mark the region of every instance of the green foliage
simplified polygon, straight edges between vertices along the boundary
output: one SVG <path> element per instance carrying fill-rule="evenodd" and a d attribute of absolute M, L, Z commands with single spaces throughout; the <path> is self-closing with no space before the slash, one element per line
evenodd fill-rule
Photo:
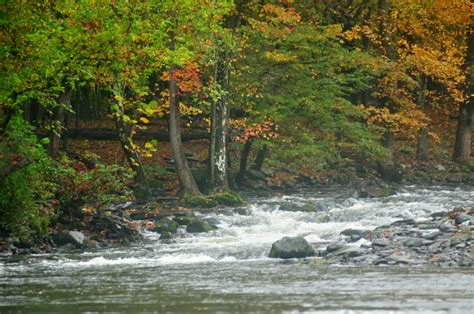
<path fill-rule="evenodd" d="M 54 193 L 58 186 L 54 180 L 55 168 L 42 145 L 38 141 L 33 132 L 33 128 L 17 114 L 10 122 L 0 143 L 0 168 L 10 165 L 18 158 L 32 158 L 32 163 L 26 167 L 11 174 L 0 182 L 0 234 L 11 234 L 25 238 L 33 231 L 40 234 L 46 232 L 49 221 L 56 213 L 53 200 Z"/>
<path fill-rule="evenodd" d="M 262 31 L 261 28 L 246 30 L 252 44 L 236 66 L 234 80 L 232 98 L 235 108 L 256 120 L 271 119 L 278 127 L 279 138 L 271 144 L 279 154 L 271 156 L 284 163 L 297 161 L 306 165 L 310 164 L 323 167 L 340 159 L 342 153 L 373 158 L 380 155 L 381 151 L 377 134 L 374 127 L 367 127 L 365 114 L 355 105 L 354 96 L 368 89 L 376 75 L 371 66 L 372 58 L 369 54 L 344 47 L 340 40 L 341 30 L 337 25 L 324 26 L 311 24 L 300 24 L 283 35 L 271 35 L 277 31 Z M 250 54 L 250 50 L 259 52 Z"/>
<path fill-rule="evenodd" d="M 57 178 L 60 183 L 61 189 L 58 194 L 62 206 L 64 210 L 74 209 L 83 206 L 101 207 L 114 202 L 123 201 L 128 200 L 132 198 L 132 192 L 127 185 L 133 178 L 133 174 L 128 170 L 117 164 L 111 165 L 98 164 L 92 169 L 88 169 L 81 164 L 76 164 L 66 158 L 62 159 L 62 167 L 57 170 Z"/>

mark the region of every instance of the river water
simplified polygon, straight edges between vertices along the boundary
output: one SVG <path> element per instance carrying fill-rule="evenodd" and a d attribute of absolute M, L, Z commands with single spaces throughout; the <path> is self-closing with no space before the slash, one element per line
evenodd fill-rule
<path fill-rule="evenodd" d="M 344 197 L 341 191 L 306 191 L 296 195 L 251 200 L 247 206 L 237 209 L 223 209 L 204 215 L 218 225 L 218 230 L 204 234 L 188 234 L 182 229 L 172 243 L 161 243 L 156 234 L 146 233 L 147 241 L 130 247 L 71 254 L 38 255 L 27 257 L 0 256 L 0 313 L 63 312 L 73 313 L 84 312 L 153 312 L 157 313 L 174 312 L 268 312 L 387 313 L 409 313 L 413 312 L 440 313 L 474 313 L 474 268 L 445 268 L 422 266 L 356 266 L 328 265 L 318 259 L 288 260 L 271 259 L 267 257 L 272 243 L 284 236 L 303 236 L 317 249 L 323 249 L 327 244 L 341 239 L 340 232 L 348 228 L 372 228 L 404 218 L 425 219 L 433 212 L 445 211 L 458 207 L 474 207 L 474 192 L 473 188 L 419 187 L 405 187 L 400 193 L 390 197 L 370 199 L 356 199 Z M 310 201 L 319 209 L 315 212 L 278 210 L 282 202 L 302 205 Z"/>

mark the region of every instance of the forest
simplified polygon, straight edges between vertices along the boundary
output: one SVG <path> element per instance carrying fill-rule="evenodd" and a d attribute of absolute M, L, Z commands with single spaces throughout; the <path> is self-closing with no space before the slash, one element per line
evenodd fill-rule
<path fill-rule="evenodd" d="M 418 265 L 472 267 L 474 208 L 473 122 L 474 118 L 474 6 L 471 0 L 6 0 L 1 0 L 0 19 L 0 296 L 0 310 L 115 311 L 216 311 L 257 312 L 315 309 L 359 309 L 357 302 L 336 291 L 328 292 L 340 307 L 323 306 L 325 298 L 316 291 L 338 285 L 341 276 L 370 276 L 370 267 Z M 378 273 L 376 277 L 422 295 L 418 301 L 401 293 L 390 293 L 395 300 L 367 305 L 369 309 L 436 310 L 447 308 L 457 312 L 468 312 L 472 291 L 472 273 L 450 270 L 442 280 L 437 272 L 418 268 L 417 276 L 425 277 L 426 291 L 411 282 L 413 273 Z M 370 281 L 354 283 L 359 298 L 387 297 Z M 321 276 L 317 269 L 337 264 L 362 266 L 360 275 L 349 267 Z M 277 298 L 264 275 L 275 285 L 291 287 L 282 298 Z M 72 273 L 89 283 L 82 286 L 63 286 Z M 313 258 L 288 265 L 268 259 Z M 36 274 L 36 284 L 29 284 L 29 273 Z M 147 303 L 159 295 L 164 303 Z M 276 276 L 287 271 L 291 279 Z"/>
<path fill-rule="evenodd" d="M 386 180 L 400 180 L 403 163 L 426 169 L 430 160 L 438 163 L 455 162 L 458 171 L 472 171 L 471 161 L 473 108 L 472 101 L 473 34 L 472 5 L 469 1 L 418 1 L 414 0 L 384 1 L 210 1 L 4 1 L 1 16 L 2 61 L 0 103 L 0 189 L 1 193 L 0 230 L 4 235 L 46 231 L 49 222 L 71 208 L 98 207 L 135 197 L 149 199 L 175 194 L 182 198 L 248 187 L 247 177 L 258 176 L 264 162 L 277 171 L 305 173 L 311 180 L 338 168 L 344 175 L 355 168 L 361 176 L 373 170 Z"/>

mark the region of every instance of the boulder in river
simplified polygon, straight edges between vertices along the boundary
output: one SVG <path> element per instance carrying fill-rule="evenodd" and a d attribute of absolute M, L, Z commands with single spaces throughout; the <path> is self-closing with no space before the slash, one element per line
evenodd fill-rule
<path fill-rule="evenodd" d="M 285 259 L 294 258 L 302 258 L 316 255 L 312 246 L 302 237 L 285 237 L 273 243 L 269 256 L 269 257 L 274 258 L 281 258 Z"/>
<path fill-rule="evenodd" d="M 53 238 L 54 242 L 58 245 L 62 245 L 71 244 L 78 248 L 82 247 L 84 243 L 85 237 L 83 233 L 78 231 L 61 231 L 63 232 L 56 233 Z"/>
<path fill-rule="evenodd" d="M 186 229 L 188 233 L 197 233 L 208 232 L 216 229 L 218 228 L 214 225 L 206 221 L 199 220 L 195 220 L 188 225 Z"/>

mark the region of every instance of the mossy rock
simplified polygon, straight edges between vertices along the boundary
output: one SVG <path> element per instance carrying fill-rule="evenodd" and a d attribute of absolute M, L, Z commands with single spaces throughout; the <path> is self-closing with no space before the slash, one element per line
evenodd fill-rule
<path fill-rule="evenodd" d="M 210 197 L 214 198 L 218 203 L 218 204 L 228 206 L 240 206 L 244 204 L 245 203 L 241 196 L 237 193 L 229 190 L 227 191 L 226 191 L 210 195 Z"/>
<path fill-rule="evenodd" d="M 179 226 L 179 224 L 171 219 L 164 218 L 155 222 L 155 227 L 151 230 L 153 231 L 161 233 L 166 233 L 164 232 L 171 233 L 176 233 L 177 230 Z"/>
<path fill-rule="evenodd" d="M 194 208 L 211 208 L 216 207 L 218 206 L 218 202 L 214 199 L 207 196 L 197 195 L 188 195 L 183 198 L 184 205 L 187 207 Z"/>
<path fill-rule="evenodd" d="M 189 215 L 185 216 L 177 216 L 174 220 L 180 225 L 186 225 L 186 226 L 197 220 L 197 216 L 196 218 L 194 215 Z"/>
<path fill-rule="evenodd" d="M 208 232 L 214 230 L 218 229 L 217 228 L 216 226 L 208 222 L 199 220 L 196 220 L 187 226 L 187 232 L 192 233 L 197 233 Z"/>
<path fill-rule="evenodd" d="M 244 204 L 244 202 L 240 195 L 232 191 L 228 190 L 223 192 L 215 193 L 208 195 L 198 195 L 186 196 L 183 198 L 184 206 L 192 208 L 211 208 L 216 207 L 220 205 L 227 206 L 240 206 Z"/>

